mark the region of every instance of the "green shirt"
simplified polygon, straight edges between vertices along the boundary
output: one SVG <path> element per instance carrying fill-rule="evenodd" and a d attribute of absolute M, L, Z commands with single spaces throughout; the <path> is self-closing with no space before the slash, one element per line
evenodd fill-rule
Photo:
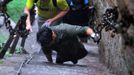
<path fill-rule="evenodd" d="M 86 30 L 88 27 L 75 26 L 66 24 L 59 24 L 61 25 L 54 26 L 50 26 L 50 30 L 51 28 L 53 32 L 54 31 L 57 35 L 57 37 L 54 43 L 49 46 L 51 47 L 47 47 L 44 49 L 44 53 L 46 54 L 50 54 L 52 51 L 53 50 L 57 51 L 58 55 L 60 55 L 63 59 L 65 61 L 72 60 L 76 59 L 76 60 L 81 58 L 85 56 L 87 53 L 87 52 L 82 43 L 80 42 L 79 41 L 77 36 L 80 35 L 84 35 L 86 31 Z"/>
<path fill-rule="evenodd" d="M 53 3 L 52 0 L 48 0 L 47 2 L 43 2 L 40 0 L 37 1 L 38 10 L 36 11 L 38 11 L 38 15 L 45 18 L 51 18 L 57 15 L 59 11 L 60 8 L 61 12 L 63 9 L 63 11 L 68 9 L 68 5 L 66 1 L 67 0 L 57 0 L 57 5 L 59 9 L 56 8 Z M 34 4 L 34 0 L 27 0 L 26 7 L 27 5 L 28 9 L 31 9 L 32 8 Z M 41 9 L 42 8 L 44 9 Z"/>

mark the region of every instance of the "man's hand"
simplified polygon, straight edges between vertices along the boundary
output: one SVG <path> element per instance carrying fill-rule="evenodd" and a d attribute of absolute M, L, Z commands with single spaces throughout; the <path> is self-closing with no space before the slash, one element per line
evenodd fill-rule
<path fill-rule="evenodd" d="M 27 25 L 26 28 L 28 31 L 32 32 L 32 26 L 31 25 Z"/>
<path fill-rule="evenodd" d="M 26 29 L 31 32 L 32 32 L 32 28 L 31 23 L 29 19 L 27 19 L 26 22 Z"/>
<path fill-rule="evenodd" d="M 45 25 L 46 27 L 50 27 L 48 26 L 52 25 L 53 21 L 53 19 L 49 19 L 45 21 L 43 25 Z"/>
<path fill-rule="evenodd" d="M 101 38 L 99 34 L 98 33 L 94 33 L 91 35 L 91 39 L 92 38 L 94 42 L 99 43 L 99 42 Z"/>
<path fill-rule="evenodd" d="M 26 25 L 26 29 L 30 31 L 31 32 L 32 32 L 32 28 L 30 18 L 30 10 L 26 7 L 25 6 L 24 13 L 28 14 L 27 15 Z"/>

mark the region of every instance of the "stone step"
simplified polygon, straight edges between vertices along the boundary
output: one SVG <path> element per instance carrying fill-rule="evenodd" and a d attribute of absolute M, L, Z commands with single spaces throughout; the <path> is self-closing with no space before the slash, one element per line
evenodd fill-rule
<path fill-rule="evenodd" d="M 62 65 L 55 64 L 49 63 L 47 61 L 44 55 L 42 55 L 36 54 L 38 55 L 34 55 L 33 58 L 30 63 L 24 66 L 21 71 L 21 75 L 114 75 L 112 74 L 107 69 L 107 68 L 99 62 L 97 57 L 87 56 L 84 58 L 80 60 L 79 60 L 78 64 L 74 65 L 70 62 L 67 62 Z M 17 69 L 18 70 L 20 65 L 28 55 L 15 55 L 9 58 L 6 58 L 4 63 L 1 65 L 0 66 L 0 75 L 15 75 L 17 73 Z M 54 58 L 55 61 L 55 56 L 53 56 Z"/>
<path fill-rule="evenodd" d="M 36 63 L 34 59 L 27 65 L 23 68 L 21 72 L 22 74 L 23 75 L 38 75 L 36 74 L 41 75 L 114 75 L 110 73 L 109 72 L 106 68 L 107 67 L 105 67 L 101 64 L 95 60 L 91 59 L 91 61 L 86 62 L 88 57 L 85 58 L 81 60 L 80 60 L 78 64 L 74 65 L 72 63 L 68 62 L 67 62 L 62 65 L 55 64 L 49 63 L 44 60 L 39 60 L 41 61 L 37 60 Z"/>

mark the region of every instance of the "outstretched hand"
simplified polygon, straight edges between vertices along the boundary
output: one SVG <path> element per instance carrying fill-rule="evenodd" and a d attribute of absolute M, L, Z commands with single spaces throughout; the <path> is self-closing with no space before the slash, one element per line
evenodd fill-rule
<path fill-rule="evenodd" d="M 95 43 L 99 43 L 101 38 L 101 35 L 99 33 L 95 33 L 95 34 L 96 35 L 92 36 L 91 37 Z"/>
<path fill-rule="evenodd" d="M 53 20 L 51 19 L 49 19 L 45 21 L 43 25 L 47 27 L 49 27 L 51 24 L 52 26 Z"/>

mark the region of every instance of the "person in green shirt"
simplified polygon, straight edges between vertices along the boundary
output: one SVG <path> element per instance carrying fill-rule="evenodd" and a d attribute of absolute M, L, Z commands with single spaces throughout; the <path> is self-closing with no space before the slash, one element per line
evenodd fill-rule
<path fill-rule="evenodd" d="M 67 13 L 69 8 L 67 3 L 66 0 L 57 0 L 57 4 L 58 8 L 55 7 L 52 0 L 37 0 L 36 5 L 37 5 L 37 9 L 38 21 L 39 29 L 43 23 L 45 23 L 49 26 L 50 25 L 55 25 L 60 22 L 61 18 Z M 35 1 L 36 0 L 27 0 L 26 5 L 24 11 L 24 12 L 28 14 L 28 16 L 26 22 L 26 26 L 27 24 L 26 29 L 27 29 L 31 31 L 32 31 L 30 19 L 30 11 L 34 5 Z"/>
<path fill-rule="evenodd" d="M 99 41 L 100 37 L 98 35 L 94 34 L 93 33 L 92 29 L 87 26 L 80 26 L 74 25 L 70 25 L 66 23 L 61 23 L 60 25 L 45 27 L 47 26 L 42 26 L 40 30 L 37 33 L 37 40 L 41 46 L 42 49 L 49 62 L 53 62 L 52 57 L 52 50 L 55 50 L 57 52 L 56 63 L 61 64 L 62 64 L 67 61 L 72 61 L 75 65 L 78 61 L 78 60 L 86 56 L 88 52 L 86 50 L 82 43 L 79 39 L 79 36 L 82 36 L 91 37 L 94 41 L 95 42 Z"/>

